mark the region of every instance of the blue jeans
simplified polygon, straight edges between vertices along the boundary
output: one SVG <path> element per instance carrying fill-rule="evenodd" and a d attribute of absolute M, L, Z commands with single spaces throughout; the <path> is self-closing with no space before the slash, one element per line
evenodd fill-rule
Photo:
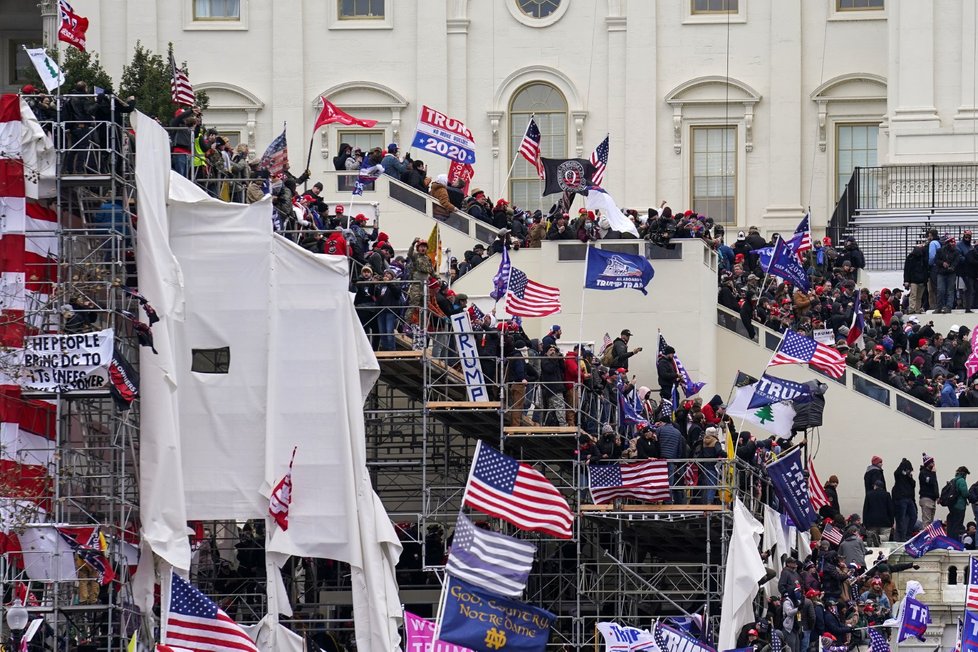
<path fill-rule="evenodd" d="M 380 350 L 385 351 L 391 351 L 395 350 L 395 340 L 393 335 L 396 324 L 396 316 L 394 312 L 390 310 L 382 310 L 377 316 L 377 328 L 380 334 Z"/>
<path fill-rule="evenodd" d="M 714 503 L 717 491 L 716 486 L 718 482 L 716 467 L 710 468 L 706 465 L 700 465 L 699 485 L 706 488 L 702 490 L 703 504 L 709 505 Z"/>
<path fill-rule="evenodd" d="M 957 277 L 953 274 L 937 274 L 937 289 L 938 299 L 936 303 L 939 308 L 953 309 L 955 304 L 956 283 Z"/>
<path fill-rule="evenodd" d="M 903 498 L 894 501 L 896 540 L 904 543 L 909 537 L 917 518 L 917 512 L 915 503 L 913 499 Z"/>
<path fill-rule="evenodd" d="M 684 479 L 684 475 L 681 471 L 681 466 L 670 461 L 667 463 L 670 480 L 670 484 L 673 488 L 671 492 L 672 500 L 672 504 L 683 504 L 685 500 L 684 491 L 681 487 Z"/>
<path fill-rule="evenodd" d="M 190 164 L 191 158 L 189 154 L 171 153 L 171 168 L 185 178 L 189 178 L 190 174 Z"/>

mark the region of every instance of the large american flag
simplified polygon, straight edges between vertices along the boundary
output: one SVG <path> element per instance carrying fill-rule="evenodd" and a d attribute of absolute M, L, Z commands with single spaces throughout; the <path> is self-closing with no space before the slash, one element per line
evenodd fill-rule
<path fill-rule="evenodd" d="M 572 538 L 573 516 L 565 498 L 541 473 L 531 467 L 503 454 L 480 441 L 477 445 L 476 451 L 463 499 L 463 504 L 486 514 L 500 518 L 523 530 L 540 532 L 566 539 Z"/>
<path fill-rule="evenodd" d="M 810 497 L 812 508 L 817 512 L 823 507 L 831 505 L 831 501 L 828 496 L 816 473 L 810 457 L 808 463 L 808 468 L 809 476 L 808 480 Z"/>
<path fill-rule="evenodd" d="M 870 652 L 890 652 L 890 647 L 885 636 L 876 629 L 874 628 L 869 628 L 868 630 L 870 642 Z"/>
<path fill-rule="evenodd" d="M 506 310 L 510 315 L 525 317 L 541 317 L 560 312 L 561 308 L 559 288 L 547 286 L 530 280 L 522 270 L 512 267 L 506 297 Z"/>
<path fill-rule="evenodd" d="M 453 537 L 446 568 L 449 574 L 491 592 L 511 597 L 519 597 L 525 589 L 528 577 L 537 548 L 535 544 L 476 527 L 465 515 L 459 515 Z"/>
<path fill-rule="evenodd" d="M 286 132 L 283 128 L 283 132 L 271 142 L 260 159 L 259 168 L 268 170 L 270 178 L 273 179 L 277 176 L 282 174 L 284 170 L 284 166 L 288 159 Z"/>
<path fill-rule="evenodd" d="M 258 652 L 258 648 L 241 627 L 212 601 L 181 577 L 174 573 L 172 575 L 169 609 L 165 615 L 165 643 L 198 652 L 221 652 L 227 650 L 239 650 L 247 652 Z"/>
<path fill-rule="evenodd" d="M 534 166 L 540 179 L 545 179 L 544 169 L 541 158 L 541 133 L 537 125 L 533 116 L 531 116 L 522 140 L 519 147 L 519 154 Z"/>
<path fill-rule="evenodd" d="M 978 611 L 978 557 L 972 556 L 970 558 L 968 583 L 966 595 L 965 610 Z"/>
<path fill-rule="evenodd" d="M 606 135 L 605 139 L 600 143 L 592 153 L 590 157 L 590 162 L 594 168 L 592 176 L 592 185 L 601 186 L 608 161 L 609 153 L 609 136 Z"/>
<path fill-rule="evenodd" d="M 648 502 L 657 502 L 670 500 L 668 463 L 664 460 L 651 459 L 633 463 L 620 463 L 592 465 L 588 467 L 589 486 L 594 504 L 608 503 L 617 498 L 631 498 Z"/>
<path fill-rule="evenodd" d="M 172 51 L 169 56 L 169 61 L 171 69 L 171 96 L 174 104 L 186 106 L 191 106 L 195 104 L 196 100 L 193 88 L 190 82 L 189 77 L 185 71 L 177 67 Z"/>
<path fill-rule="evenodd" d="M 846 366 L 845 358 L 839 351 L 789 329 L 785 334 L 774 356 L 768 366 L 775 366 L 785 364 L 809 364 L 835 378 L 839 378 L 844 374 Z"/>

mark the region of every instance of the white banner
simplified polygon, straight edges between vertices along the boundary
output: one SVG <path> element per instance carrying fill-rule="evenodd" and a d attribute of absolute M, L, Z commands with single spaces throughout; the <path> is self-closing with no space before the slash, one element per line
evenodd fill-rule
<path fill-rule="evenodd" d="M 835 344 L 834 333 L 832 329 L 813 329 L 813 338 L 817 342 L 825 344 L 830 346 Z"/>
<path fill-rule="evenodd" d="M 478 354 L 476 339 L 472 331 L 468 313 L 464 311 L 450 317 L 455 334 L 460 361 L 465 378 L 469 400 L 475 402 L 489 402 L 489 396 L 487 392 Z"/>
<path fill-rule="evenodd" d="M 597 628 L 602 635 L 605 643 L 605 652 L 642 652 L 646 651 L 657 652 L 659 648 L 655 642 L 654 637 L 648 630 L 606 622 L 597 623 Z"/>
<path fill-rule="evenodd" d="M 69 391 L 107 387 L 108 367 L 112 360 L 114 337 L 112 328 L 97 332 L 74 334 L 57 334 L 26 337 L 23 355 L 22 368 L 19 372 L 20 384 L 26 388 L 54 391 Z"/>

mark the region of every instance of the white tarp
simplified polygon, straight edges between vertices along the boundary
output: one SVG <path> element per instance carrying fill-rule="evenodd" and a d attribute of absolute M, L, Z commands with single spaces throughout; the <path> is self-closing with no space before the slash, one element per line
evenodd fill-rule
<path fill-rule="evenodd" d="M 351 564 L 358 649 L 385 651 L 398 649 L 397 621 L 401 612 L 393 570 L 401 548 L 386 512 L 372 489 L 367 471 L 362 407 L 365 395 L 379 375 L 379 367 L 348 297 L 348 259 L 313 254 L 272 233 L 269 198 L 248 206 L 220 202 L 177 174 L 169 175 L 169 195 L 164 194 L 168 160 L 166 132 L 140 113 L 136 118 L 140 224 L 137 258 L 141 292 L 156 306 L 162 320 L 153 327 L 158 356 L 141 349 L 142 415 L 141 512 L 154 552 L 179 568 L 190 568 L 185 534 L 186 520 L 266 518 L 269 490 L 286 472 L 293 448 L 297 446 L 288 532 L 269 528 L 268 552 L 339 559 Z M 226 348 L 229 354 L 226 374 L 192 370 L 193 351 Z M 156 293 L 179 312 L 167 313 Z M 167 196 L 166 207 L 145 205 Z"/>
<path fill-rule="evenodd" d="M 54 526 L 28 526 L 18 535 L 24 562 L 24 573 L 32 580 L 47 580 L 72 581 L 77 579 L 74 553 L 71 547 Z"/>
<path fill-rule="evenodd" d="M 754 619 L 753 601 L 759 590 L 758 581 L 766 574 L 758 549 L 764 528 L 740 500 L 736 499 L 734 503 L 734 520 L 732 534 L 728 548 L 721 611 L 720 630 L 716 650 L 729 650 L 735 648 L 737 635 L 743 626 Z"/>

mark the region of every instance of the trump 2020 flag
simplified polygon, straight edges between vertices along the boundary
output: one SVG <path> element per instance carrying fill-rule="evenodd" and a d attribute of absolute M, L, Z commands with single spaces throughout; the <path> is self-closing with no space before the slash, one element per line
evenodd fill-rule
<path fill-rule="evenodd" d="M 804 472 L 800 446 L 775 461 L 767 465 L 766 469 L 784 512 L 790 517 L 798 529 L 803 531 L 809 529 L 815 521 L 815 514 L 811 504 L 807 479 Z"/>
<path fill-rule="evenodd" d="M 585 284 L 585 289 L 612 290 L 624 288 L 636 289 L 647 295 L 646 287 L 654 276 L 654 268 L 644 256 L 606 251 L 590 246 L 587 255 L 587 262 Z"/>
<path fill-rule="evenodd" d="M 658 652 L 659 648 L 652 633 L 639 628 L 608 622 L 598 622 L 596 626 L 604 641 L 606 651 L 623 652 Z"/>
<path fill-rule="evenodd" d="M 978 652 L 978 614 L 966 609 L 961 636 L 961 652 Z"/>
<path fill-rule="evenodd" d="M 446 573 L 491 592 L 514 598 L 518 597 L 524 592 L 537 547 L 532 543 L 480 528 L 464 515 L 459 514 L 446 566 Z"/>
<path fill-rule="evenodd" d="M 478 650 L 498 650 L 508 652 L 544 652 L 549 638 L 550 628 L 555 619 L 555 615 L 543 609 L 486 592 L 473 585 L 449 576 L 446 583 L 441 619 L 436 636 L 438 640 Z"/>
<path fill-rule="evenodd" d="M 775 244 L 770 263 L 768 273 L 789 281 L 807 293 L 810 287 L 809 280 L 805 271 L 799 262 L 792 249 L 783 239 L 779 238 Z"/>
<path fill-rule="evenodd" d="M 754 393 L 748 405 L 748 409 L 753 409 L 783 401 L 793 401 L 797 403 L 812 401 L 812 391 L 810 386 L 792 381 L 775 377 L 764 373 L 755 384 Z"/>
<path fill-rule="evenodd" d="M 929 608 L 927 605 L 911 597 L 907 597 L 903 612 L 903 618 L 898 638 L 898 643 L 912 636 L 925 642 L 927 625 L 932 622 L 930 615 Z"/>

